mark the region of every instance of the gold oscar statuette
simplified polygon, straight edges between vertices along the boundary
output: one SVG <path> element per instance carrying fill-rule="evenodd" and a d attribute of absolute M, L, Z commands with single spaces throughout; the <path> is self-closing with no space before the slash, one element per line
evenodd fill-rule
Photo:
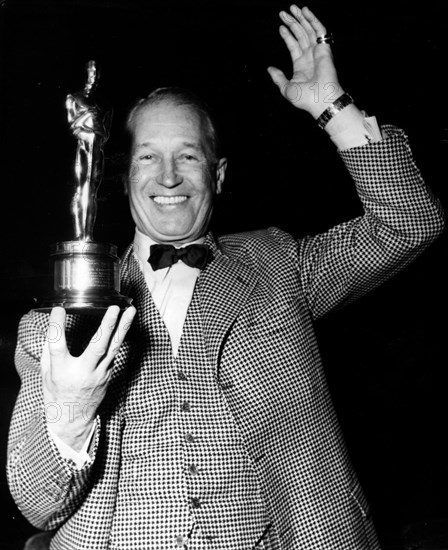
<path fill-rule="evenodd" d="M 49 294 L 35 309 L 39 311 L 49 311 L 56 306 L 62 306 L 70 313 L 92 313 L 104 311 L 109 305 L 117 305 L 122 309 L 128 307 L 132 300 L 120 294 L 120 261 L 117 255 L 117 248 L 114 244 L 97 242 L 92 238 L 97 208 L 97 192 L 103 176 L 104 166 L 104 145 L 109 136 L 112 115 L 111 110 L 102 109 L 95 101 L 95 92 L 99 77 L 94 60 L 87 63 L 87 80 L 83 90 L 74 94 L 68 94 L 66 100 L 66 109 L 70 130 L 77 142 L 74 169 L 74 192 L 71 203 L 71 212 L 74 230 L 74 240 L 57 242 L 51 246 L 50 257 L 52 288 Z"/>

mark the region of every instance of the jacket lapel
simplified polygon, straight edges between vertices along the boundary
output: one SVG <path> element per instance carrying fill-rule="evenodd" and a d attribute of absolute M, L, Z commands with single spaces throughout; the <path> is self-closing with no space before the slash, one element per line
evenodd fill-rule
<path fill-rule="evenodd" d="M 219 249 L 213 237 L 209 232 L 204 243 L 209 245 L 213 253 L 213 259 L 201 273 L 197 283 L 202 321 L 207 350 L 213 368 L 217 369 L 222 349 L 230 330 L 247 300 L 256 287 L 258 279 L 251 269 L 244 264 L 226 255 Z"/>
<path fill-rule="evenodd" d="M 132 325 L 126 338 L 120 348 L 114 360 L 114 376 L 119 376 L 128 363 L 132 348 L 141 346 L 143 339 L 138 336 L 147 331 L 150 308 L 152 299 L 144 278 L 144 276 L 133 253 L 133 247 L 131 243 L 124 253 L 121 259 L 121 271 L 120 275 L 121 289 L 121 293 L 132 298 L 132 305 L 137 308 L 137 313 Z"/>

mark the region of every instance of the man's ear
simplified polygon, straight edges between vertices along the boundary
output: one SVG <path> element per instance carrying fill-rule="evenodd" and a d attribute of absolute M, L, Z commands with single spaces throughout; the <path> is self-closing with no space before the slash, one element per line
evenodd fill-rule
<path fill-rule="evenodd" d="M 123 192 L 125 196 L 128 196 L 130 191 L 131 183 L 136 176 L 137 169 L 138 169 L 136 164 L 132 163 L 132 158 L 130 152 L 126 153 L 128 154 L 123 155 L 123 169 L 121 177 L 123 188 Z"/>
<path fill-rule="evenodd" d="M 124 195 L 127 196 L 129 195 L 129 174 L 127 173 L 122 176 L 122 182 Z"/>
<path fill-rule="evenodd" d="M 221 158 L 218 162 L 216 168 L 216 194 L 220 194 L 222 191 L 222 189 L 225 177 L 225 174 L 227 166 L 227 158 Z"/>

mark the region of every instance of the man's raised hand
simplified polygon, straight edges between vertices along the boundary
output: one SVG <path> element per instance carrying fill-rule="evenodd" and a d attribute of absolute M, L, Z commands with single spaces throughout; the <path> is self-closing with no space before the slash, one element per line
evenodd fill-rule
<path fill-rule="evenodd" d="M 317 44 L 317 38 L 327 33 L 326 28 L 307 7 L 301 9 L 295 5 L 291 5 L 289 13 L 283 11 L 279 13 L 282 21 L 279 31 L 290 53 L 293 66 L 293 74 L 289 81 L 281 70 L 275 67 L 269 67 L 268 71 L 273 81 L 278 87 L 283 96 L 295 106 L 308 112 L 316 118 L 333 102 L 342 95 L 343 91 L 338 80 L 330 45 L 327 43 Z"/>

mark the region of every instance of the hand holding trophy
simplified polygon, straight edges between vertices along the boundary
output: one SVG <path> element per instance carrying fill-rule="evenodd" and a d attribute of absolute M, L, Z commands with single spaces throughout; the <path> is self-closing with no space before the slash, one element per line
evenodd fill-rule
<path fill-rule="evenodd" d="M 130 305 L 131 299 L 120 294 L 119 263 L 116 246 L 112 244 L 94 242 L 93 231 L 97 208 L 97 191 L 102 179 L 104 167 L 104 144 L 108 139 L 111 121 L 111 111 L 103 109 L 95 103 L 94 94 L 98 81 L 97 69 L 94 60 L 87 64 L 87 81 L 83 90 L 66 98 L 66 109 L 71 132 L 77 140 L 74 174 L 75 178 L 74 193 L 71 203 L 74 231 L 74 240 L 58 242 L 52 245 L 50 254 L 53 276 L 53 286 L 51 295 L 40 303 L 35 309 L 39 311 L 49 311 L 56 306 L 62 306 L 69 312 L 83 313 L 102 312 L 111 305 L 118 305 L 122 310 Z"/>

